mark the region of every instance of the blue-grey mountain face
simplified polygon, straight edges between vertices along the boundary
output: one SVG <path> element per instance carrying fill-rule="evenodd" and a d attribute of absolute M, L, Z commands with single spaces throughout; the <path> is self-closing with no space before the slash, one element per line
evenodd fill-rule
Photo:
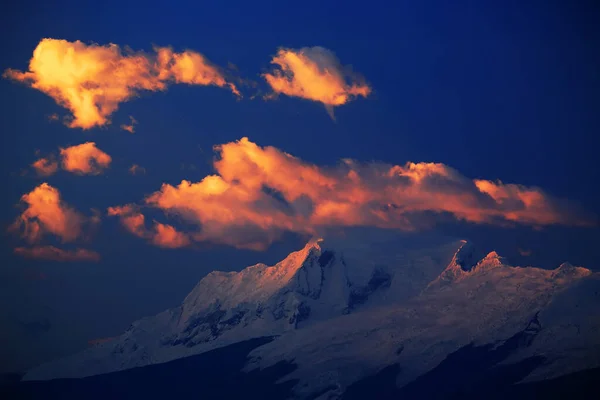
<path fill-rule="evenodd" d="M 512 267 L 495 252 L 480 256 L 477 249 L 468 242 L 435 238 L 415 238 L 383 231 L 374 231 L 312 241 L 274 266 L 257 264 L 237 273 L 214 272 L 202 279 L 180 306 L 135 322 L 122 336 L 73 356 L 43 365 L 28 372 L 17 391 L 34 395 L 41 391 L 77 393 L 86 398 L 100 394 L 113 398 L 132 396 L 180 398 L 193 390 L 184 377 L 191 379 L 202 398 L 240 398 L 240 393 L 258 398 L 417 398 L 490 397 L 485 388 L 517 395 L 521 389 L 571 379 L 600 366 L 600 276 L 566 263 L 554 270 Z M 242 382 L 234 388 L 228 386 L 224 377 Z"/>

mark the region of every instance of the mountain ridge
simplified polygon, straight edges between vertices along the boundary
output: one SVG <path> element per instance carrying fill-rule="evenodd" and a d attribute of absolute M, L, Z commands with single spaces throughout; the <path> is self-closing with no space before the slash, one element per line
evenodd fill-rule
<path fill-rule="evenodd" d="M 34 380 L 88 376 L 164 362 L 204 352 L 256 337 L 277 336 L 273 341 L 252 351 L 246 370 L 269 367 L 280 361 L 294 359 L 299 367 L 286 378 L 299 380 L 297 394 L 301 397 L 332 385 L 342 391 L 353 382 L 383 366 L 395 363 L 399 355 L 407 360 L 397 384 L 404 385 L 433 368 L 448 354 L 472 342 L 483 344 L 499 342 L 527 328 L 534 316 L 541 315 L 541 326 L 554 326 L 546 323 L 544 310 L 550 309 L 553 301 L 577 282 L 594 276 L 590 270 L 564 263 L 553 271 L 530 267 L 512 267 L 494 251 L 479 259 L 474 245 L 464 240 L 425 241 L 420 247 L 410 243 L 403 247 L 395 238 L 387 239 L 384 234 L 367 245 L 364 240 L 313 240 L 275 265 L 255 264 L 239 272 L 212 272 L 200 281 L 179 306 L 137 321 L 122 335 L 113 341 L 100 344 L 81 353 L 43 365 L 30 371 L 23 379 Z M 585 359 L 578 367 L 596 366 L 593 360 Z M 589 334 L 586 339 L 593 347 L 599 343 Z M 561 349 L 554 339 L 545 338 L 545 342 Z M 545 327 L 537 336 L 544 338 Z M 556 332 L 564 334 L 560 324 Z M 566 346 L 564 352 L 575 354 Z"/>

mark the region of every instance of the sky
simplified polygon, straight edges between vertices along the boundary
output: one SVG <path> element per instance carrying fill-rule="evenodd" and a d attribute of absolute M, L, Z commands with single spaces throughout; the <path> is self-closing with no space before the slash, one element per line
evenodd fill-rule
<path fill-rule="evenodd" d="M 270 2 L 104 2 L 100 5 L 76 1 L 37 2 L 15 5 L 1 16 L 0 125 L 2 132 L 2 177 L 6 189 L 0 199 L 0 221 L 3 231 L 0 247 L 0 360 L 0 372 L 20 371 L 36 363 L 85 348 L 88 341 L 118 335 L 134 320 L 178 304 L 202 277 L 212 270 L 237 270 L 257 262 L 274 263 L 329 227 L 370 226 L 420 233 L 433 231 L 472 240 L 479 246 L 507 257 L 512 264 L 555 268 L 564 260 L 599 271 L 600 166 L 597 160 L 600 123 L 600 33 L 596 28 L 598 13 L 592 2 L 442 1 L 414 2 L 306 2 L 290 4 Z"/>

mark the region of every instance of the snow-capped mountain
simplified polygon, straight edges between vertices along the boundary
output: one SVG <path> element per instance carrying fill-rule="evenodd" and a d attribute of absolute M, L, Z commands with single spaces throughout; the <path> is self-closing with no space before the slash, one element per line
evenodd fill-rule
<path fill-rule="evenodd" d="M 526 378 L 530 380 L 547 378 L 600 365 L 600 320 L 597 316 L 600 309 L 600 277 L 588 270 L 565 263 L 555 270 L 512 267 L 494 251 L 482 257 L 470 242 L 437 238 L 418 238 L 390 232 L 374 231 L 313 240 L 272 267 L 258 263 L 239 272 L 212 272 L 200 281 L 180 306 L 133 323 L 127 331 L 115 340 L 97 345 L 81 353 L 34 368 L 25 377 L 25 381 L 88 376 L 164 362 L 259 337 L 277 336 L 275 340 L 254 350 L 244 370 L 269 367 L 281 361 L 293 361 L 298 367 L 284 379 L 298 379 L 294 389 L 298 398 L 319 392 L 325 398 L 337 398 L 353 383 L 396 363 L 403 371 L 395 382 L 401 388 L 440 365 L 450 354 L 470 344 L 500 346 L 516 334 L 529 338 L 501 362 L 515 363 L 535 355 L 551 355 Z"/>

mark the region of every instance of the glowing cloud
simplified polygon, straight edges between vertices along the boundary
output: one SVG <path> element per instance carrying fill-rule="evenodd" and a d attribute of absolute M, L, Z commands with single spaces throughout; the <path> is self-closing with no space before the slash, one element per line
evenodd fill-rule
<path fill-rule="evenodd" d="M 45 177 L 53 175 L 58 169 L 58 163 L 55 161 L 48 158 L 40 158 L 31 165 L 35 170 L 38 175 Z"/>
<path fill-rule="evenodd" d="M 65 262 L 75 262 L 80 261 L 93 262 L 97 262 L 100 260 L 100 256 L 97 252 L 85 249 L 65 250 L 52 246 L 37 246 L 29 248 L 19 247 L 14 249 L 15 254 L 17 254 L 26 258 L 36 259 Z"/>
<path fill-rule="evenodd" d="M 31 243 L 39 242 L 42 237 L 47 234 L 51 234 L 57 236 L 64 242 L 71 242 L 82 236 L 82 228 L 88 219 L 70 207 L 62 201 L 59 191 L 46 183 L 43 183 L 29 193 L 22 196 L 21 201 L 27 205 L 27 207 L 11 226 L 9 230 L 16 231 L 20 231 L 22 237 Z M 96 222 L 93 218 L 89 222 Z"/>
<path fill-rule="evenodd" d="M 154 230 L 155 228 L 155 233 L 152 238 L 152 242 L 156 245 L 160 247 L 171 248 L 177 248 L 184 247 L 190 244 L 190 241 L 187 235 L 183 233 L 176 230 L 173 226 L 156 222 L 155 221 Z"/>
<path fill-rule="evenodd" d="M 215 242 L 243 248 L 263 249 L 287 231 L 312 234 L 327 226 L 373 226 L 409 230 L 429 226 L 441 217 L 447 216 L 473 223 L 502 224 L 522 223 L 538 227 L 554 224 L 575 225 L 590 225 L 589 221 L 573 213 L 558 200 L 535 188 L 469 179 L 446 165 L 437 163 L 408 163 L 404 165 L 363 164 L 347 159 L 334 167 L 317 167 L 272 147 L 261 147 L 245 138 L 238 141 L 216 146 L 219 158 L 214 164 L 217 174 L 207 176 L 197 183 L 183 181 L 178 185 L 163 184 L 160 190 L 145 198 L 146 205 L 160 209 L 169 214 L 176 214 L 199 229 L 186 235 L 186 240 Z M 150 235 L 144 228 L 144 217 L 135 207 L 128 205 L 108 213 L 121 216 L 123 225 L 134 234 L 159 244 L 154 238 L 160 229 L 156 225 Z"/>
<path fill-rule="evenodd" d="M 293 49 L 280 49 L 271 62 L 280 68 L 262 75 L 276 94 L 283 94 L 289 96 L 298 97 L 323 103 L 333 119 L 333 108 L 344 104 L 358 96 L 367 97 L 371 92 L 371 88 L 358 76 L 350 72 L 349 68 L 343 66 L 332 52 L 322 47 L 308 47 L 297 50 Z"/>
<path fill-rule="evenodd" d="M 141 214 L 136 206 L 130 204 L 123 206 L 109 207 L 106 213 L 110 216 L 119 216 L 122 225 L 131 233 L 138 237 L 143 238 L 160 247 L 167 248 L 178 248 L 188 246 L 191 242 L 188 236 L 184 233 L 178 231 L 172 226 L 154 221 L 153 229 L 147 229 L 145 225 L 145 216 Z"/>
<path fill-rule="evenodd" d="M 99 174 L 110 165 L 112 158 L 106 153 L 97 148 L 95 142 L 87 142 L 82 144 L 60 149 L 60 154 L 62 158 L 62 168 L 68 171 L 79 174 L 91 174 L 95 175 Z"/>
<path fill-rule="evenodd" d="M 230 88 L 237 96 L 239 93 L 234 85 L 226 81 L 219 69 L 208 62 L 204 56 L 193 51 L 185 51 L 177 54 L 169 48 L 154 48 L 156 54 L 152 56 L 139 52 L 126 51 L 124 55 L 118 45 L 110 44 L 105 46 L 94 44 L 87 45 L 80 41 L 71 42 L 64 40 L 45 38 L 37 45 L 29 64 L 29 71 L 23 72 L 8 68 L 4 73 L 4 77 L 25 83 L 53 98 L 58 104 L 71 111 L 73 118 L 68 127 L 87 129 L 108 124 L 110 115 L 116 111 L 120 103 L 127 101 L 134 97 L 141 91 L 154 91 L 165 90 L 170 82 L 183 83 L 194 85 L 211 85 Z"/>

